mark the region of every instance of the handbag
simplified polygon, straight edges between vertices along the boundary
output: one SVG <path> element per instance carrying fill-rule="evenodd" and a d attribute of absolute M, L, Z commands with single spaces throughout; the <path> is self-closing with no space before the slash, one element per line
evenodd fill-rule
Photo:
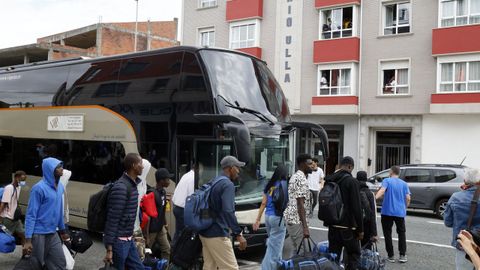
<path fill-rule="evenodd" d="M 66 270 L 73 270 L 74 268 L 75 261 L 68 247 L 64 244 L 63 243 L 62 247 L 64 255 L 66 262 Z"/>
<path fill-rule="evenodd" d="M 328 257 L 318 251 L 315 242 L 310 238 L 303 238 L 303 239 L 297 250 L 296 255 L 289 259 L 281 261 L 278 269 L 285 270 L 338 270 L 342 269 L 338 263 L 329 259 Z M 304 244 L 305 240 L 307 240 L 308 248 L 304 248 L 303 254 L 299 253 Z M 313 248 L 311 247 L 313 242 Z"/>
<path fill-rule="evenodd" d="M 33 256 L 25 255 L 26 256 L 22 256 L 22 257 L 18 263 L 14 266 L 13 270 L 42 270 L 42 266 L 40 262 L 37 258 Z"/>

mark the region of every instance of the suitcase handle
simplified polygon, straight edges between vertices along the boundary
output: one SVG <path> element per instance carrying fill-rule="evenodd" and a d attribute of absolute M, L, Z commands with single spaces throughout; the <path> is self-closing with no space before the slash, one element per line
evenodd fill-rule
<path fill-rule="evenodd" d="M 296 254 L 299 255 L 302 247 L 304 244 L 306 238 L 307 240 L 308 245 L 309 249 L 309 252 L 311 252 L 315 251 L 317 247 L 316 246 L 315 241 L 310 237 L 308 238 L 304 237 L 303 236 L 302 241 L 299 246 Z M 307 252 L 305 248 L 304 250 L 304 256 L 306 252 Z M 314 247 L 312 250 L 312 242 Z"/>

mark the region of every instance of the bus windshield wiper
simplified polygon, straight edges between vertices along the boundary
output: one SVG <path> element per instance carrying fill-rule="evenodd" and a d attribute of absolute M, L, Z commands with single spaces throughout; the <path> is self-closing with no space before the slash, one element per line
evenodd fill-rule
<path fill-rule="evenodd" d="M 239 110 L 242 113 L 247 113 L 251 114 L 255 116 L 264 122 L 268 122 L 271 125 L 275 125 L 275 124 L 272 120 L 267 117 L 262 113 L 258 111 L 249 108 L 243 107 L 242 108 L 238 102 L 239 101 L 235 101 L 235 104 L 233 104 L 224 97 L 221 95 L 216 95 L 219 97 L 224 100 L 227 104 L 226 107 L 228 107 Z"/>

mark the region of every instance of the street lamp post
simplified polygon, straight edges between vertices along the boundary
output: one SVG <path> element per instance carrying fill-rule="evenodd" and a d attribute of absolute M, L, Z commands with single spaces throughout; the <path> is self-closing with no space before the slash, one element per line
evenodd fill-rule
<path fill-rule="evenodd" d="M 137 50 L 137 43 L 138 27 L 138 0 L 134 0 L 136 1 L 136 14 L 135 25 L 135 29 L 134 46 L 134 52 L 138 51 Z"/>

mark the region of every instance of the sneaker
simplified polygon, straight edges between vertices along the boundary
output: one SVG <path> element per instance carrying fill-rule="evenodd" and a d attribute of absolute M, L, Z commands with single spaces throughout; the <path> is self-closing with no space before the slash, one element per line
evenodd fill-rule
<path fill-rule="evenodd" d="M 392 263 L 395 263 L 395 258 L 393 256 L 389 256 L 387 260 Z"/>
<path fill-rule="evenodd" d="M 400 255 L 399 260 L 400 263 L 405 263 L 409 260 L 407 260 L 407 256 L 405 255 Z"/>

